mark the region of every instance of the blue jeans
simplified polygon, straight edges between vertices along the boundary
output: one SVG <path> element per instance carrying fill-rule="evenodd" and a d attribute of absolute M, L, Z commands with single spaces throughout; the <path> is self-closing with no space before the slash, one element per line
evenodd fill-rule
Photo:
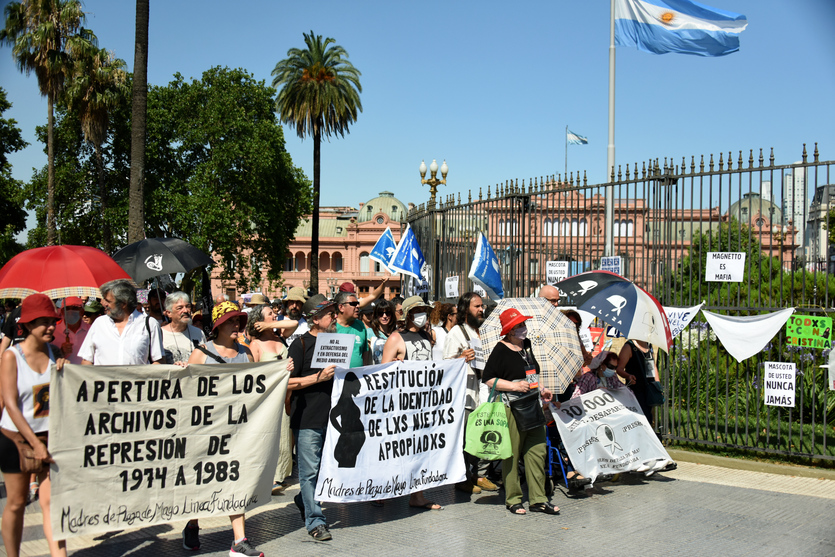
<path fill-rule="evenodd" d="M 314 499 L 319 472 L 326 429 L 298 429 L 293 431 L 296 445 L 300 490 L 305 509 L 305 519 L 306 529 L 310 531 L 319 525 L 327 525 L 320 503 Z"/>

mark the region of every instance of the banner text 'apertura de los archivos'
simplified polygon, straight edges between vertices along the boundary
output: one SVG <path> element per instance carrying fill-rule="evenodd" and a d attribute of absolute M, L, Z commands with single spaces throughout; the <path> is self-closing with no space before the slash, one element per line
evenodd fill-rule
<path fill-rule="evenodd" d="M 50 395 L 50 451 L 55 461 L 51 467 L 52 491 L 51 519 L 55 539 L 202 517 L 240 514 L 269 501 L 274 469 L 278 457 L 280 429 L 288 377 L 287 360 L 255 364 L 195 365 L 184 367 L 161 365 L 133 366 L 86 366 L 66 365 L 63 372 L 53 374 Z"/>
<path fill-rule="evenodd" d="M 316 490 L 316 500 L 338 502 L 381 500 L 464 480 L 465 475 L 462 449 L 463 438 L 466 371 L 464 359 L 437 361 L 405 361 L 345 370 L 337 370 L 332 396 L 330 417 Z"/>

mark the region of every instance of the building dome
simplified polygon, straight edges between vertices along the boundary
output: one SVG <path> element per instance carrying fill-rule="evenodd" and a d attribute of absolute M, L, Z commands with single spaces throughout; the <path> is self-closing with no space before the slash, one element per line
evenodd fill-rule
<path fill-rule="evenodd" d="M 726 215 L 736 219 L 743 224 L 760 227 L 767 225 L 780 224 L 783 218 L 783 213 L 779 207 L 771 201 L 754 192 L 743 194 L 743 199 L 732 204 Z"/>
<path fill-rule="evenodd" d="M 387 215 L 391 221 L 398 222 L 405 221 L 407 210 L 406 206 L 400 201 L 394 197 L 393 192 L 383 191 L 376 197 L 370 200 L 359 209 L 358 222 L 366 222 L 372 220 L 373 217 L 381 212 Z"/>

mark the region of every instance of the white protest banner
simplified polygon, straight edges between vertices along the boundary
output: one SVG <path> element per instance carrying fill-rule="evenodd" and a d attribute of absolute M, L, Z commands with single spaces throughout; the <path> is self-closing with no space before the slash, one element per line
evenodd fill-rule
<path fill-rule="evenodd" d="M 455 298 L 459 297 L 459 279 L 458 275 L 453 277 L 447 277 L 445 280 L 445 289 L 447 298 Z"/>
<path fill-rule="evenodd" d="M 745 258 L 746 254 L 743 252 L 708 252 L 705 273 L 705 282 L 743 282 Z"/>
<path fill-rule="evenodd" d="M 635 397 L 628 388 L 612 390 L 597 389 L 563 403 L 559 410 L 552 410 L 559 432 L 571 461 L 577 471 L 593 481 L 600 475 L 632 471 L 643 471 L 662 468 L 672 459 L 659 441 L 641 410 Z"/>
<path fill-rule="evenodd" d="M 600 270 L 611 272 L 619 275 L 623 276 L 622 267 L 622 260 L 621 256 L 614 256 L 610 257 L 602 257 L 600 261 Z"/>
<path fill-rule="evenodd" d="M 330 365 L 335 365 L 340 368 L 350 368 L 354 345 L 357 338 L 354 334 L 327 333 L 318 333 L 313 358 L 311 365 L 312 368 L 324 368 Z"/>
<path fill-rule="evenodd" d="M 567 261 L 546 261 L 546 284 L 553 285 L 569 276 L 569 265 Z"/>
<path fill-rule="evenodd" d="M 699 305 L 687 308 L 672 307 L 662 306 L 668 320 L 671 333 L 671 338 L 676 338 L 681 332 L 685 328 L 689 325 L 698 313 L 698 312 L 705 303 L 704 301 Z"/>
<path fill-rule="evenodd" d="M 255 364 L 199 365 L 95 366 L 65 365 L 62 373 L 52 374 L 49 449 L 55 461 L 51 466 L 51 518 L 54 537 L 60 539 L 203 517 L 240 514 L 269 502 L 279 447 L 279 440 L 288 377 L 287 360 Z"/>
<path fill-rule="evenodd" d="M 795 383 L 796 369 L 794 363 L 771 362 L 765 362 L 764 375 L 764 400 L 766 405 L 786 407 L 795 407 Z"/>
<path fill-rule="evenodd" d="M 324 445 L 315 498 L 320 501 L 347 502 L 387 499 L 464 480 L 463 440 L 466 369 L 463 358 L 438 361 L 399 361 L 386 364 L 336 371 L 332 395 L 330 419 Z"/>
<path fill-rule="evenodd" d="M 470 338 L 468 342 L 470 347 L 474 350 L 475 354 L 474 359 L 470 363 L 471 368 L 478 370 L 483 370 L 485 366 L 485 356 L 482 344 L 480 338 Z"/>

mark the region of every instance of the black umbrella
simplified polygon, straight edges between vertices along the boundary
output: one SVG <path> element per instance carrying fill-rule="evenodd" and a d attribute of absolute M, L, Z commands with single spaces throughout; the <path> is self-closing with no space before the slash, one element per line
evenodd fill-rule
<path fill-rule="evenodd" d="M 170 237 L 166 238 L 148 238 L 129 245 L 113 254 L 112 258 L 139 284 L 147 280 L 163 274 L 185 273 L 195 268 L 213 264 L 212 258 L 193 246 L 178 238 Z"/>

